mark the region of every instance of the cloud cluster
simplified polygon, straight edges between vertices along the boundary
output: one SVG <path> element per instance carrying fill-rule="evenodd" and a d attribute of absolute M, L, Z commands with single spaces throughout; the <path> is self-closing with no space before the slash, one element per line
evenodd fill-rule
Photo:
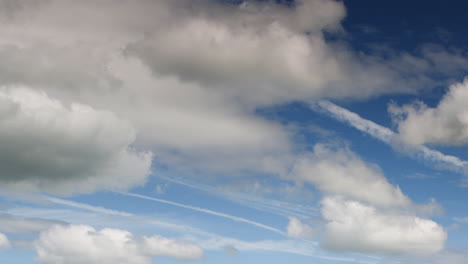
<path fill-rule="evenodd" d="M 148 174 L 151 163 L 151 153 L 135 152 L 130 146 L 135 137 L 135 132 L 129 124 L 107 111 L 96 110 L 89 106 L 75 103 L 66 106 L 59 101 L 52 99 L 43 92 L 24 87 L 0 87 L 0 139 L 2 146 L 0 153 L 0 181 L 4 188 L 24 190 L 38 190 L 61 194 L 67 194 L 75 192 L 89 192 L 101 188 L 126 188 L 143 183 Z"/>
<path fill-rule="evenodd" d="M 292 166 L 295 180 L 311 183 L 327 195 L 342 195 L 346 200 L 324 199 L 323 215 L 327 222 L 328 241 L 332 241 L 349 212 L 352 226 L 344 234 L 353 235 L 357 224 L 388 225 L 389 231 L 408 231 L 408 236 L 390 237 L 389 243 L 371 242 L 378 228 L 364 229 L 360 247 L 341 245 L 334 247 L 345 250 L 400 252 L 399 243 L 417 251 L 436 251 L 445 239 L 443 230 L 431 221 L 412 216 L 388 214 L 384 209 L 409 207 L 412 203 L 399 187 L 390 184 L 377 167 L 366 163 L 348 150 L 331 150 L 319 145 L 296 162 L 297 155 L 290 131 L 278 122 L 261 117 L 256 110 L 296 101 L 307 101 L 325 98 L 362 98 L 388 93 L 415 91 L 432 79 L 425 74 L 438 72 L 429 62 L 439 65 L 446 53 L 432 50 L 423 54 L 427 60 L 408 54 L 392 54 L 389 59 L 355 52 L 343 42 L 326 40 L 325 31 L 340 39 L 343 30 L 340 25 L 346 14 L 343 2 L 323 0 L 295 1 L 295 6 L 287 7 L 271 1 L 247 1 L 239 5 L 207 0 L 156 1 L 148 0 L 82 0 L 13 1 L 0 0 L 0 143 L 0 184 L 8 189 L 43 191 L 64 195 L 106 189 L 124 189 L 144 183 L 153 163 L 190 173 L 233 175 L 255 172 L 286 176 Z M 87 226 L 57 226 L 42 233 L 36 245 L 42 263 L 149 263 L 152 256 L 161 255 L 183 258 L 197 258 L 203 255 L 201 248 L 158 237 L 135 237 L 126 231 L 111 229 L 97 231 Z M 294 237 L 309 234 L 311 230 L 292 217 L 287 231 Z M 430 241 L 415 247 L 418 233 L 424 233 L 418 238 Z M 450 121 L 458 130 L 462 117 Z M 462 60 L 455 69 L 468 67 Z"/>
<path fill-rule="evenodd" d="M 203 249 L 193 244 L 165 238 L 157 236 L 145 237 L 136 237 L 129 232 L 124 230 L 114 229 L 103 229 L 98 231 L 89 226 L 81 225 L 57 225 L 46 231 L 42 232 L 35 243 L 35 247 L 38 261 L 45 264 L 105 264 L 118 263 L 141 264 L 148 264 L 152 263 L 152 258 L 158 256 L 163 256 L 172 257 L 178 259 L 197 259 L 203 257 Z"/>
<path fill-rule="evenodd" d="M 433 108 L 427 106 L 422 102 L 418 102 L 400 107 L 393 104 L 389 106 L 389 111 L 393 116 L 394 120 L 398 125 L 398 130 L 401 138 L 404 142 L 416 145 L 428 143 L 455 145 L 463 145 L 468 143 L 468 79 L 463 82 L 452 85 L 437 106 Z"/>
<path fill-rule="evenodd" d="M 325 248 L 337 251 L 354 251 L 368 253 L 405 254 L 419 254 L 434 253 L 443 249 L 447 235 L 444 229 L 434 221 L 417 216 L 417 212 L 426 213 L 438 208 L 437 204 L 416 205 L 403 193 L 399 187 L 390 184 L 377 166 L 365 162 L 348 149 L 333 149 L 324 145 L 315 145 L 313 153 L 299 161 L 296 165 L 292 174 L 295 179 L 311 183 L 325 194 L 322 203 L 321 214 L 326 223 L 324 229 L 324 236 L 322 244 Z M 288 234 L 290 229 L 288 225 Z"/>

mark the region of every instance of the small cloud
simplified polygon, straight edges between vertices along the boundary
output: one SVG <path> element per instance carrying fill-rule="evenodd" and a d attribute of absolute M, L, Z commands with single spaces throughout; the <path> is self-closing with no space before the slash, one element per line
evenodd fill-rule
<path fill-rule="evenodd" d="M 290 237 L 298 239 L 304 239 L 311 238 L 316 234 L 315 229 L 301 222 L 298 218 L 294 217 L 289 217 L 289 222 L 287 228 L 287 235 Z"/>
<path fill-rule="evenodd" d="M 158 195 L 162 195 L 165 194 L 169 186 L 168 182 L 163 184 L 158 184 L 155 186 L 154 193 Z"/>
<path fill-rule="evenodd" d="M 236 257 L 239 252 L 239 250 L 235 247 L 232 245 L 226 245 L 223 249 L 225 254 L 230 257 Z"/>

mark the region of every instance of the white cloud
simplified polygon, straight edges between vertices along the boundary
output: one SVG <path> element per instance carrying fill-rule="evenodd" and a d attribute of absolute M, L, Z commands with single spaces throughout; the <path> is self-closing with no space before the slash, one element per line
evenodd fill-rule
<path fill-rule="evenodd" d="M 131 125 L 115 116 L 112 112 L 101 110 L 96 110 L 89 106 L 73 103 L 67 106 L 41 92 L 25 87 L 0 87 L 0 139 L 3 143 L 0 153 L 0 166 L 1 174 L 0 181 L 3 187 L 23 191 L 46 191 L 59 194 L 67 194 L 79 192 L 90 192 L 100 188 L 113 189 L 119 189 L 126 188 L 143 183 L 148 174 L 151 161 L 151 153 L 135 152 L 130 146 L 135 137 L 135 132 Z"/>
<path fill-rule="evenodd" d="M 393 116 L 398 125 L 399 135 L 404 142 L 417 145 L 427 143 L 445 144 L 454 145 L 463 145 L 468 143 L 468 79 L 461 83 L 452 85 L 449 90 L 436 107 L 432 108 L 427 106 L 422 102 L 418 102 L 400 107 L 395 105 L 389 106 L 389 111 Z"/>
<path fill-rule="evenodd" d="M 342 251 L 353 251 L 373 253 L 408 254 L 423 254 L 434 253 L 442 249 L 447 238 L 447 234 L 442 227 L 433 221 L 417 217 L 412 215 L 389 211 L 380 211 L 376 208 L 356 201 L 343 199 L 335 196 L 325 197 L 322 203 L 322 213 L 325 220 L 327 221 L 324 242 L 325 247 L 333 250 Z"/>
<path fill-rule="evenodd" d="M 136 237 L 129 232 L 124 230 L 114 229 L 103 229 L 98 231 L 89 226 L 81 225 L 72 225 L 68 226 L 55 226 L 48 230 L 41 233 L 35 244 L 35 248 L 37 253 L 37 260 L 42 263 L 47 264 L 106 264 L 117 263 L 140 264 L 148 264 L 152 263 L 152 258 L 156 256 L 166 256 L 181 259 L 197 259 L 203 257 L 203 249 L 193 244 L 165 238 L 157 236 L 147 237 Z"/>
<path fill-rule="evenodd" d="M 345 196 L 379 206 L 391 207 L 395 206 L 399 207 L 404 206 L 408 206 L 412 203 L 409 198 L 403 194 L 399 187 L 389 183 L 378 167 L 374 164 L 366 163 L 348 149 L 344 149 L 334 150 L 324 145 L 318 145 L 314 146 L 314 152 L 308 155 L 303 157 L 296 163 L 292 172 L 293 178 L 311 183 L 319 189 L 326 193 L 337 194 Z"/>
<path fill-rule="evenodd" d="M 6 235 L 5 235 L 2 233 L 0 233 L 0 251 L 3 250 L 10 248 L 11 246 L 10 242 Z"/>
<path fill-rule="evenodd" d="M 315 236 L 316 230 L 308 225 L 301 222 L 298 218 L 294 217 L 289 217 L 289 222 L 287 226 L 287 235 L 290 237 L 300 239 L 304 239 L 311 238 Z"/>

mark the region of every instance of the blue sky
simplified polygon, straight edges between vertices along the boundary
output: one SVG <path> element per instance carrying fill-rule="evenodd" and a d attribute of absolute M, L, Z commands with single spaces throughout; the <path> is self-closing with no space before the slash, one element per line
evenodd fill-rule
<path fill-rule="evenodd" d="M 464 80 L 468 70 L 467 39 L 465 32 L 467 4 L 462 1 L 341 1 L 327 0 L 291 1 L 142 0 L 134 1 L 92 0 L 0 1 L 0 216 L 0 263 L 51 264 L 247 263 L 458 264 L 468 259 L 468 215 L 466 208 L 468 177 L 468 81 Z"/>

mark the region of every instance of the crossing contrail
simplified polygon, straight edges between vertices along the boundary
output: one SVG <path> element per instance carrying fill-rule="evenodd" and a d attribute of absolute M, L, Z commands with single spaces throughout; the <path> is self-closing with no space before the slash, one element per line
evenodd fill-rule
<path fill-rule="evenodd" d="M 246 223 L 257 227 L 277 233 L 286 236 L 285 232 L 273 227 L 263 224 L 250 220 L 244 218 L 231 215 L 199 207 L 183 204 L 162 199 L 152 197 L 133 193 L 125 192 L 115 192 L 124 195 L 153 201 L 157 202 L 171 205 L 187 209 L 204 213 L 212 215 L 229 219 L 238 222 Z"/>

